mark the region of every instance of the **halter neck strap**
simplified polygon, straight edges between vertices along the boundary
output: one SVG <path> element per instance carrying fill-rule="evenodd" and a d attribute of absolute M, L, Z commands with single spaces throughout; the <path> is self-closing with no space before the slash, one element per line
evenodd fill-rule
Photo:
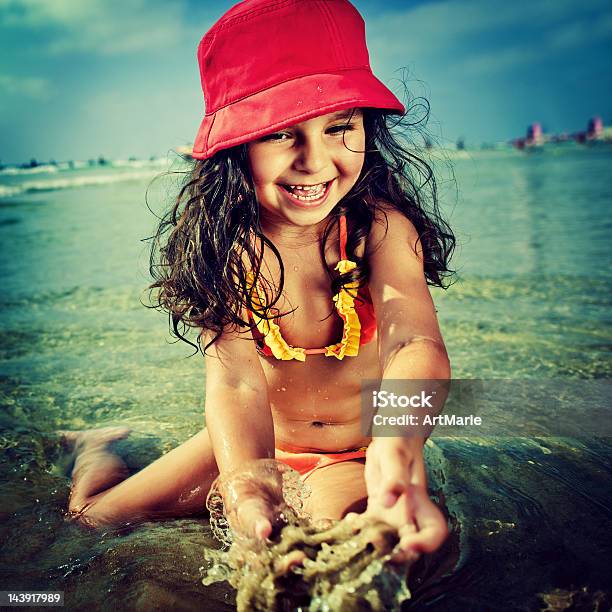
<path fill-rule="evenodd" d="M 347 225 L 346 218 L 343 213 L 339 218 L 340 249 L 341 259 L 346 261 L 347 257 L 346 253 L 347 233 Z"/>

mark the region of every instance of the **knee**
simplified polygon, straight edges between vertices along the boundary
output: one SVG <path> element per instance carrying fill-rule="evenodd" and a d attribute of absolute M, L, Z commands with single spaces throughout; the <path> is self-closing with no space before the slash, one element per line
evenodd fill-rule
<path fill-rule="evenodd" d="M 356 513 L 361 514 L 366 510 L 367 504 L 367 497 L 356 499 L 351 499 L 346 496 L 331 496 L 324 500 L 319 499 L 305 502 L 304 510 L 308 513 L 313 521 L 342 520 L 348 513 Z"/>
<path fill-rule="evenodd" d="M 305 501 L 305 510 L 315 520 L 327 519 L 340 520 L 350 512 L 362 513 L 367 507 L 367 492 L 363 475 L 363 465 L 355 460 L 322 468 L 312 474 L 307 481 L 312 490 L 311 494 Z"/>
<path fill-rule="evenodd" d="M 349 486 L 349 483 L 333 483 L 335 486 L 327 486 L 320 488 L 314 489 L 312 495 L 305 500 L 304 509 L 311 516 L 313 521 L 324 520 L 341 520 L 349 513 L 360 513 L 364 512 L 367 506 L 367 493 L 359 487 Z"/>

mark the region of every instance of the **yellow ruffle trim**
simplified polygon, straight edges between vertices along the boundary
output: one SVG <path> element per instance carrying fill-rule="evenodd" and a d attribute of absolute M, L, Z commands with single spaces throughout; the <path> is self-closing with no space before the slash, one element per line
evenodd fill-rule
<path fill-rule="evenodd" d="M 354 298 L 352 294 L 356 295 L 358 290 L 358 282 L 353 282 L 345 286 L 333 298 L 336 309 L 344 324 L 341 342 L 325 347 L 325 356 L 333 356 L 340 360 L 345 356 L 357 356 L 359 351 L 361 328 L 359 318 L 354 307 Z M 282 360 L 292 360 L 305 361 L 306 357 L 305 349 L 289 345 L 282 336 L 279 327 L 273 320 L 262 318 L 252 311 L 253 319 L 259 332 L 264 335 L 266 344 L 271 350 L 275 358 Z M 246 277 L 248 290 L 255 289 L 251 293 L 251 300 L 260 312 L 265 312 L 265 296 L 256 283 L 253 273 L 249 272 Z M 356 263 L 350 260 L 340 260 L 335 269 L 343 275 L 356 267 Z"/>

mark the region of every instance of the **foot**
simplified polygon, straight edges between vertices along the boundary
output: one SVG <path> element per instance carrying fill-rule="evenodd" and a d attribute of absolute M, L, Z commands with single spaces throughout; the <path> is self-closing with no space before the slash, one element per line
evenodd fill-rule
<path fill-rule="evenodd" d="M 113 427 L 108 427 L 85 430 L 63 430 L 58 432 L 62 444 L 66 450 L 76 456 L 87 450 L 104 448 L 113 442 L 127 437 L 132 432 L 130 428 L 122 426 L 115 426 Z"/>
<path fill-rule="evenodd" d="M 130 428 L 122 426 L 116 426 L 84 430 L 63 430 L 57 432 L 63 446 L 67 453 L 57 464 L 60 472 L 75 479 L 83 469 L 87 469 L 99 463 L 101 457 L 106 458 L 112 453 L 106 449 L 112 442 L 126 438 L 131 432 Z"/>

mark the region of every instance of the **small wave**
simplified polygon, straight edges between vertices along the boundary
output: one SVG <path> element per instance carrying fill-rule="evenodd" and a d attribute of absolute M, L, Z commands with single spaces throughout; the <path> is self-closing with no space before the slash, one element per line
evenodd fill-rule
<path fill-rule="evenodd" d="M 158 170 L 152 168 L 148 170 L 110 174 L 83 176 L 58 179 L 54 180 L 26 181 L 18 185 L 0 185 L 0 198 L 12 197 L 26 193 L 32 193 L 59 190 L 89 186 L 102 185 L 128 181 L 134 181 L 149 178 L 156 174 Z"/>
<path fill-rule="evenodd" d="M 46 174 L 79 170 L 93 170 L 100 169 L 104 167 L 111 168 L 132 168 L 136 169 L 157 168 L 168 166 L 168 159 L 164 157 L 150 159 L 125 159 L 107 160 L 101 164 L 97 162 L 87 161 L 65 161 L 49 164 L 43 164 L 33 167 L 17 167 L 9 166 L 4 168 L 0 168 L 0 175 L 9 176 L 27 176 L 35 174 Z"/>
<path fill-rule="evenodd" d="M 0 174 L 9 175 L 25 175 L 36 174 L 53 173 L 58 172 L 59 168 L 57 165 L 51 164 L 46 164 L 27 168 L 7 167 L 0 170 Z"/>

